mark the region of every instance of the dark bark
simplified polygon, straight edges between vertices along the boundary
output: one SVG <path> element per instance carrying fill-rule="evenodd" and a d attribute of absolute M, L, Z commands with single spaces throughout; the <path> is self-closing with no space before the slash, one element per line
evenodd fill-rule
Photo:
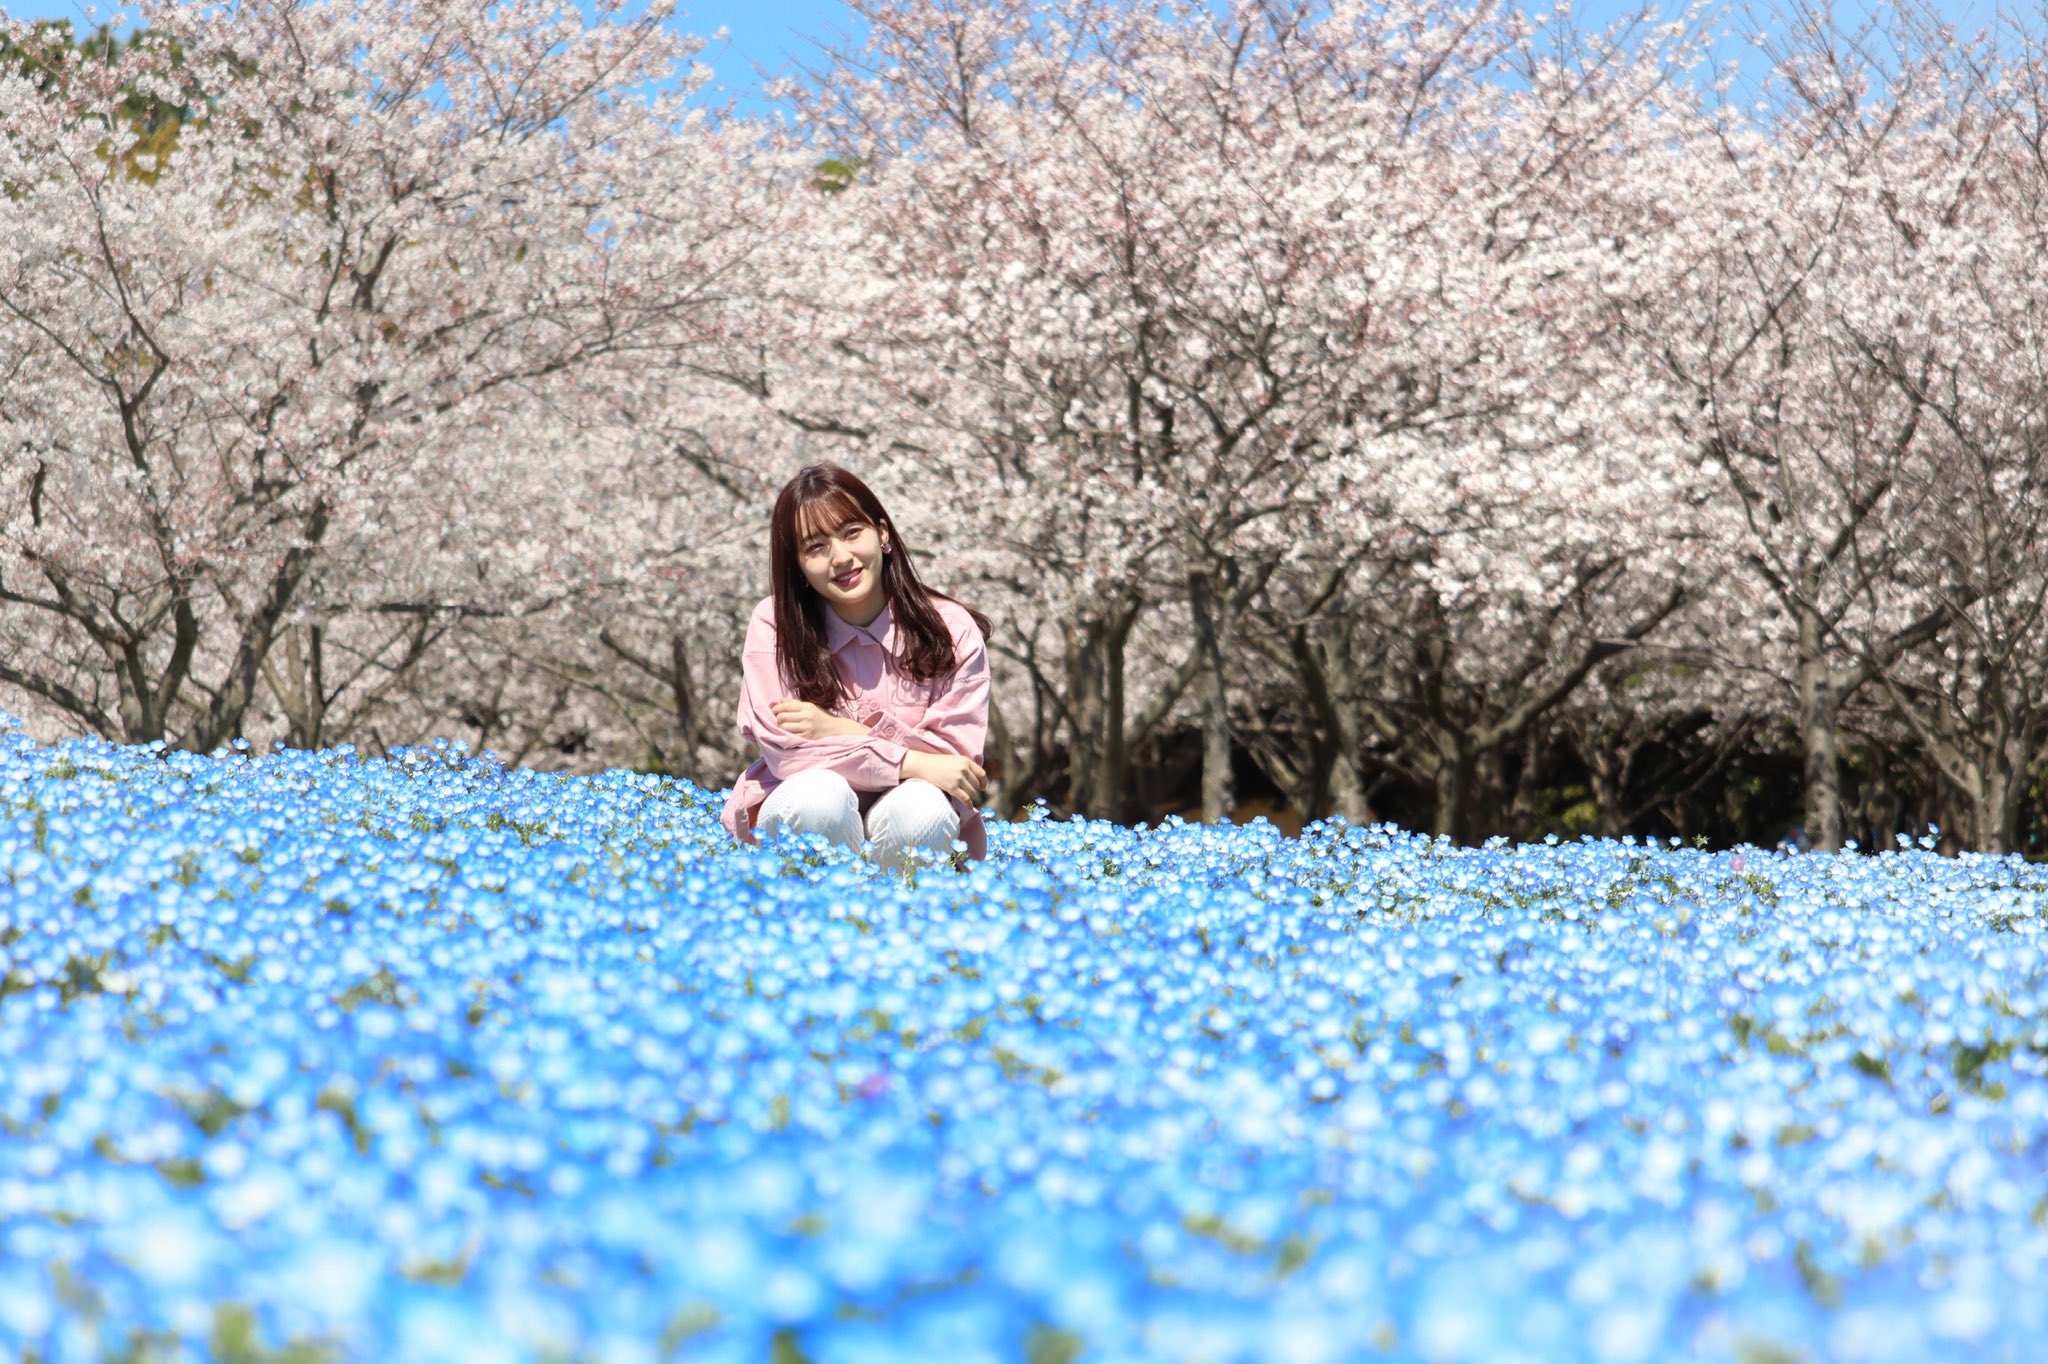
<path fill-rule="evenodd" d="M 1203 570 L 1190 574 L 1187 585 L 1194 630 L 1194 646 L 1197 659 L 1196 692 L 1200 705 L 1202 738 L 1201 817 L 1205 824 L 1229 823 L 1235 807 L 1231 769 L 1232 737 L 1229 719 L 1226 662 L 1232 650 L 1235 566 L 1226 564 L 1221 582 Z"/>
<path fill-rule="evenodd" d="M 1041 665 L 1036 640 L 1020 631 L 1025 643 L 1019 648 L 998 643 L 995 647 L 1022 666 L 1031 683 L 1032 697 L 1028 730 L 1019 727 L 995 695 L 991 694 L 987 754 L 992 785 L 988 803 L 1003 817 L 1013 816 L 1039 795 L 1058 767 L 1058 735 L 1067 709 L 1059 703 L 1057 689 Z"/>
<path fill-rule="evenodd" d="M 329 522 L 329 508 L 324 498 L 316 500 L 303 523 L 301 538 L 287 550 L 257 604 L 242 621 L 240 638 L 224 679 L 199 723 L 186 736 L 183 746 L 205 753 L 240 733 L 244 714 L 253 698 L 261 670 L 295 594 L 318 553 Z"/>

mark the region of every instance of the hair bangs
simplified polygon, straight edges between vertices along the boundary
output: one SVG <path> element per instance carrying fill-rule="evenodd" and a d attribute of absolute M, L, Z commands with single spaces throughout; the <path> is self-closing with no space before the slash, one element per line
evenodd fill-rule
<path fill-rule="evenodd" d="M 863 510 L 854 494 L 845 488 L 827 482 L 813 497 L 799 503 L 794 520 L 798 544 L 813 535 L 827 533 L 853 520 L 872 524 L 872 518 Z"/>

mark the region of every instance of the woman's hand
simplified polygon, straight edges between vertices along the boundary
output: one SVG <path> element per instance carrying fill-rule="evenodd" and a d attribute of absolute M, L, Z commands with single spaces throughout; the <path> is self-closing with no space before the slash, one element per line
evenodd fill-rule
<path fill-rule="evenodd" d="M 783 729 L 800 738 L 811 739 L 830 737 L 865 737 L 869 732 L 868 728 L 849 718 L 834 715 L 811 703 L 790 698 L 773 701 L 771 708 L 775 720 Z"/>
<path fill-rule="evenodd" d="M 954 754 L 907 750 L 899 771 L 903 779 L 921 779 L 937 787 L 946 794 L 960 800 L 971 807 L 978 806 L 986 794 L 986 774 L 981 765 L 970 759 Z"/>

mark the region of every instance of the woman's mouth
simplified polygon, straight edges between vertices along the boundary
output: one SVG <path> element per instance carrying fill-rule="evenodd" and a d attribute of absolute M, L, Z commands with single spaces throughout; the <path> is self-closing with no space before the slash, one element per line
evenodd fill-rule
<path fill-rule="evenodd" d="M 854 585 L 861 576 L 861 570 L 855 569 L 846 574 L 833 578 L 834 583 L 843 588 L 848 588 Z"/>

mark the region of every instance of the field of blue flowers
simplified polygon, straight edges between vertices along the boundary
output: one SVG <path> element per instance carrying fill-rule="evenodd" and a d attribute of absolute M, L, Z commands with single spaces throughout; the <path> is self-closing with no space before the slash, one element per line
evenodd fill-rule
<path fill-rule="evenodd" d="M 540 775 L 436 745 L 373 761 L 345 752 L 197 756 L 83 741 L 40 747 L 13 731 L 0 743 L 0 1356 L 48 1363 L 107 1359 L 1224 1361 L 2036 1358 L 2048 1325 L 2048 1030 L 2041 1013 L 2048 873 L 2015 859 L 1729 853 L 1603 842 L 1462 849 L 1387 828 L 1123 828 L 1074 820 L 994 825 L 986 864 L 885 876 L 842 850 L 797 840 L 737 850 L 716 823 L 717 795 L 664 777 Z"/>

